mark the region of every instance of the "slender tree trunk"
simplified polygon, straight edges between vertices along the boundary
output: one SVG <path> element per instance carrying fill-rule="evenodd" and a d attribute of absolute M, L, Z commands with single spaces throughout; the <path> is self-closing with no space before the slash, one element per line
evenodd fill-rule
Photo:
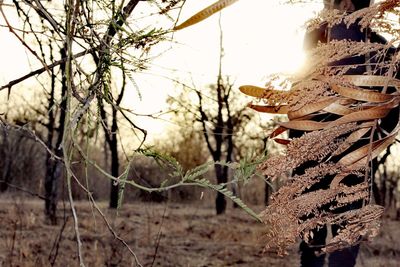
<path fill-rule="evenodd" d="M 217 215 L 222 214 L 225 212 L 226 208 L 226 200 L 223 194 L 222 194 L 218 192 L 217 194 L 216 201 L 216 211 Z M 219 165 L 215 165 L 215 171 L 218 185 L 219 184 L 228 182 L 227 181 L 227 172 L 224 172 L 224 166 Z"/>
<path fill-rule="evenodd" d="M 397 191 L 395 186 L 396 186 L 392 179 L 394 178 L 390 177 L 389 183 L 388 194 L 388 208 L 394 207 L 395 209 L 396 205 L 396 201 L 394 196 L 394 192 Z"/>
<path fill-rule="evenodd" d="M 59 126 L 56 130 L 55 125 L 54 105 L 55 101 L 55 74 L 52 72 L 51 87 L 51 91 L 49 99 L 49 122 L 47 126 L 48 132 L 47 142 L 50 149 L 52 149 L 54 154 L 59 157 L 63 157 L 63 152 L 61 146 L 65 126 L 66 108 L 67 103 L 66 100 L 67 89 L 65 73 L 65 63 L 61 63 L 60 68 L 62 77 L 61 81 L 62 85 L 61 92 L 61 98 L 59 122 Z M 48 154 L 46 160 L 46 173 L 44 185 L 45 189 L 45 214 L 46 216 L 52 224 L 57 224 L 57 216 L 56 216 L 58 197 L 58 187 L 60 178 L 62 174 L 62 167 L 61 162 L 53 159 L 52 155 Z M 55 146 L 53 146 L 53 136 L 56 131 L 58 132 L 57 141 Z M 60 52 L 62 58 L 66 57 L 66 50 L 64 47 Z"/>
<path fill-rule="evenodd" d="M 382 204 L 383 207 L 386 207 L 387 203 L 386 204 L 387 187 L 388 176 L 387 175 L 387 170 L 386 166 L 383 166 L 384 171 L 383 171 L 382 175 L 381 184 L 381 188 L 380 192 Z"/>
<path fill-rule="evenodd" d="M 112 110 L 112 124 L 110 129 L 108 126 L 107 119 L 107 115 L 105 110 L 104 103 L 102 99 L 98 98 L 99 103 L 100 115 L 103 122 L 102 124 L 105 135 L 105 139 L 111 154 L 111 165 L 110 170 L 113 177 L 119 177 L 119 166 L 118 147 L 117 130 L 118 132 L 117 109 L 113 105 L 111 106 Z M 119 185 L 115 183 L 112 179 L 110 182 L 110 191 L 109 208 L 117 208 L 118 206 Z M 120 93 L 120 97 L 122 100 L 122 96 Z M 117 106 L 119 103 L 117 100 Z"/>
<path fill-rule="evenodd" d="M 109 145 L 111 153 L 111 174 L 114 178 L 119 176 L 119 168 L 118 147 L 117 132 L 118 128 L 117 119 L 117 111 L 113 105 L 112 108 L 112 123 L 110 136 L 109 141 Z M 117 208 L 118 206 L 119 185 L 112 180 L 111 181 L 110 194 L 110 198 L 109 207 L 112 208 Z"/>
<path fill-rule="evenodd" d="M 52 224 L 56 224 L 56 200 L 57 196 L 55 183 L 56 177 L 54 176 L 56 168 L 56 162 L 52 158 L 49 152 L 46 157 L 46 172 L 44 181 L 45 197 L 45 214 L 46 216 Z M 47 145 L 50 150 L 54 151 L 53 139 L 55 131 L 55 114 L 54 109 L 55 99 L 55 82 L 56 76 L 53 68 L 51 71 L 51 89 L 48 101 L 49 101 L 47 109 L 48 110 L 48 114 L 47 133 Z M 52 50 L 50 47 L 50 52 L 52 58 Z"/>
<path fill-rule="evenodd" d="M 3 162 L 3 166 L 1 179 L 0 184 L 0 192 L 5 192 L 8 188 L 8 183 L 10 182 L 11 176 L 11 169 L 12 161 L 11 159 L 12 155 L 10 155 L 9 150 L 10 145 L 9 143 L 7 131 L 6 129 L 2 127 L 3 137 L 3 149 L 6 151 L 4 155 L 2 160 Z"/>
<path fill-rule="evenodd" d="M 268 206 L 269 204 L 269 200 L 271 193 L 271 188 L 269 184 L 267 183 L 265 183 L 265 187 L 264 202 L 265 206 Z"/>
<path fill-rule="evenodd" d="M 264 202 L 265 206 L 268 206 L 269 204 L 269 199 L 272 192 L 272 189 L 270 185 L 266 182 L 265 181 L 264 194 Z M 263 138 L 263 151 L 267 151 L 268 138 Z M 267 178 L 266 176 L 265 178 Z"/>
<path fill-rule="evenodd" d="M 380 191 L 376 181 L 376 179 L 374 179 L 372 186 L 372 193 L 373 193 L 376 204 L 381 205 L 382 201 L 381 199 L 381 195 L 379 191 Z"/>
<path fill-rule="evenodd" d="M 111 172 L 112 176 L 117 177 L 118 177 L 119 173 L 119 161 L 118 156 L 117 141 L 116 136 L 114 136 L 110 145 L 111 155 Z M 119 185 L 114 182 L 116 181 L 111 180 L 110 194 L 110 198 L 109 207 L 112 208 L 117 208 L 118 206 Z"/>
<path fill-rule="evenodd" d="M 50 223 L 54 225 L 57 224 L 57 214 L 58 192 L 58 188 L 59 182 L 62 172 L 62 167 L 60 162 L 53 160 L 48 154 L 47 159 L 47 164 L 45 182 L 45 216 L 49 219 Z M 55 154 L 58 156 L 62 156 L 62 151 L 60 150 Z"/>
<path fill-rule="evenodd" d="M 23 135 L 17 132 L 12 131 L 12 136 L 9 136 L 7 129 L 2 127 L 3 135 L 3 141 L 2 145 L 4 150 L 4 155 L 0 156 L 3 161 L 0 180 L 0 192 L 5 192 L 9 187 L 9 183 L 11 183 L 14 177 L 14 173 L 12 171 L 15 164 L 15 158 L 19 153 L 21 147 L 21 143 L 23 138 Z"/>
<path fill-rule="evenodd" d="M 400 221 L 400 208 L 396 208 L 396 220 L 399 221 Z"/>

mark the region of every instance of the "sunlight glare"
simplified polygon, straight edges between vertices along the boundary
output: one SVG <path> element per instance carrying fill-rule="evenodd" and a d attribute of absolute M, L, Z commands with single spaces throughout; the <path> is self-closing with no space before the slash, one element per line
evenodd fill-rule
<path fill-rule="evenodd" d="M 285 4 L 278 0 L 269 1 L 263 0 L 241 0 L 223 10 L 222 15 L 223 44 L 224 54 L 222 70 L 224 75 L 228 75 L 234 80 L 237 87 L 243 84 L 265 85 L 266 77 L 274 73 L 294 73 L 302 66 L 304 59 L 303 47 L 304 23 L 313 16 L 315 11 L 319 11 L 322 5 L 314 4 L 295 5 Z M 151 72 L 169 78 L 164 80 L 156 76 L 149 76 L 137 80 L 138 86 L 143 89 L 142 94 L 143 99 L 131 102 L 135 109 L 143 113 L 150 113 L 168 109 L 165 103 L 166 96 L 174 91 L 177 86 L 172 79 L 196 88 L 200 88 L 216 82 L 218 72 L 219 48 L 219 42 L 218 13 L 205 20 L 193 26 L 174 33 L 174 44 L 162 45 L 161 49 L 171 48 L 153 61 L 155 68 Z M 183 21 L 207 6 L 215 2 L 215 0 L 188 0 L 183 8 L 179 22 Z M 163 133 L 164 128 L 168 123 L 140 118 L 140 124 L 152 130 L 155 135 Z"/>
<path fill-rule="evenodd" d="M 304 56 L 302 46 L 304 31 L 302 27 L 307 19 L 312 16 L 315 5 L 295 6 L 287 4 L 283 4 L 278 1 L 252 0 L 242 0 L 227 8 L 222 13 L 223 41 L 224 49 L 223 72 L 236 78 L 238 82 L 244 81 L 249 82 L 259 82 L 267 75 L 279 72 L 295 72 L 302 65 Z M 219 51 L 218 13 L 205 21 L 176 33 L 176 40 L 186 45 L 182 48 L 177 50 L 174 60 L 174 64 L 182 64 L 183 69 L 189 69 L 193 74 L 210 80 L 206 82 L 212 82 L 217 74 Z M 186 4 L 181 20 L 183 20 L 214 1 L 191 1 Z"/>

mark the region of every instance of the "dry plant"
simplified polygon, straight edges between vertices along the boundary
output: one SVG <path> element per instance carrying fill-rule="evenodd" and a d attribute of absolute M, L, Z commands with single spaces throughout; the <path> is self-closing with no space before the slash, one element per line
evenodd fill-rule
<path fill-rule="evenodd" d="M 301 73 L 287 81 L 293 85 L 287 90 L 276 89 L 272 80 L 263 88 L 249 85 L 240 87 L 241 92 L 259 99 L 261 103 L 248 105 L 257 111 L 275 114 L 286 114 L 289 120 L 285 122 L 278 122 L 279 127 L 269 136 L 287 147 L 285 154 L 270 158 L 258 166 L 259 170 L 270 179 L 274 180 L 290 173 L 297 168 L 305 171 L 292 176 L 285 185 L 273 194 L 271 203 L 260 215 L 267 226 L 268 248 L 276 249 L 281 254 L 301 236 L 306 242 L 313 238 L 313 231 L 327 225 L 338 225 L 343 229 L 322 248 L 320 252 L 330 252 L 354 245 L 375 236 L 378 231 L 383 207 L 372 204 L 371 198 L 372 180 L 372 160 L 396 140 L 400 125 L 398 118 L 400 98 L 399 93 L 400 81 L 396 77 L 399 55 L 392 45 L 398 43 L 400 2 L 396 0 L 387 0 L 349 14 L 345 14 L 336 10 L 326 10 L 309 23 L 309 30 L 318 29 L 324 23 L 331 27 L 342 23 L 348 27 L 358 23 L 362 29 L 371 27 L 385 33 L 391 34 L 392 38 L 388 43 L 373 43 L 344 40 L 329 41 L 325 44 L 321 43 L 309 53 L 308 65 Z M 176 28 L 180 29 L 189 26 L 202 20 L 235 1 L 221 1 L 200 12 Z M 366 62 L 362 66 L 352 64 L 342 65 L 334 64 L 344 58 L 365 56 Z M 287 130 L 307 132 L 300 137 L 287 140 L 276 137 Z M 357 202 L 362 202 L 362 207 L 358 209 L 342 209 Z M 356 74 L 359 67 L 364 67 L 367 71 L 362 75 L 347 75 L 351 73 Z"/>
<path fill-rule="evenodd" d="M 259 166 L 260 171 L 273 180 L 297 168 L 304 169 L 304 173 L 293 175 L 285 186 L 273 195 L 271 203 L 261 215 L 264 221 L 268 225 L 267 234 L 269 241 L 266 248 L 276 248 L 280 254 L 299 237 L 303 238 L 306 242 L 313 238 L 313 231 L 327 225 L 338 225 L 343 229 L 320 250 L 324 252 L 330 252 L 354 245 L 375 236 L 378 231 L 383 207 L 371 203 L 372 173 L 371 161 L 393 143 L 399 130 L 398 111 L 400 100 L 398 93 L 399 80 L 396 79 L 398 53 L 390 54 L 392 42 L 385 44 L 368 43 L 343 40 L 337 40 L 320 45 L 311 52 L 308 68 L 293 81 L 293 86 L 287 91 L 249 86 L 240 87 L 243 93 L 263 99 L 263 105 L 250 105 L 255 109 L 262 112 L 287 114 L 289 121 L 281 123 L 271 136 L 287 146 L 285 155 L 272 157 Z M 376 22 L 381 18 L 386 18 L 388 13 L 398 14 L 399 1 L 387 1 L 348 15 L 326 11 L 310 25 L 311 29 L 316 27 L 315 22 L 326 22 L 332 26 L 344 22 L 349 28 L 352 23 L 360 23 L 363 28 L 375 24 L 385 28 L 385 32 L 392 32 L 390 25 Z M 362 55 L 371 59 L 365 63 L 367 71 L 364 75 L 346 75 L 360 66 L 354 65 L 334 65 L 341 59 Z M 275 137 L 287 130 L 294 130 L 307 132 L 300 137 L 289 140 L 283 140 Z M 342 208 L 363 201 L 360 209 L 344 209 Z"/>

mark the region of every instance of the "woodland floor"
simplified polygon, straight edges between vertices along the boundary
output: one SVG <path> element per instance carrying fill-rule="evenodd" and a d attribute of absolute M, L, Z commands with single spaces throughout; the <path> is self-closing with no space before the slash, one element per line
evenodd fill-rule
<path fill-rule="evenodd" d="M 226 215 L 214 216 L 214 209 L 188 204 L 178 204 L 174 203 L 164 204 L 134 203 L 125 205 L 117 214 L 106 209 L 106 203 L 99 203 L 101 207 L 116 231 L 132 248 L 143 266 L 283 266 L 299 266 L 299 257 L 296 246 L 292 248 L 289 255 L 283 258 L 271 253 L 263 253 L 263 227 L 242 211 L 235 209 L 229 209 Z M 0 202 L 0 267 L 7 266 L 52 266 L 78 266 L 73 221 L 69 209 L 64 213 L 60 204 L 60 219 L 57 227 L 45 224 L 42 213 L 42 202 L 35 200 L 1 200 Z M 83 243 L 83 256 L 86 266 L 134 266 L 131 254 L 121 243 L 113 238 L 99 214 L 91 208 L 88 202 L 77 202 L 80 235 Z M 379 236 L 372 243 L 363 244 L 358 260 L 358 267 L 400 266 L 400 221 L 385 219 Z M 68 218 L 64 224 L 64 215 Z"/>

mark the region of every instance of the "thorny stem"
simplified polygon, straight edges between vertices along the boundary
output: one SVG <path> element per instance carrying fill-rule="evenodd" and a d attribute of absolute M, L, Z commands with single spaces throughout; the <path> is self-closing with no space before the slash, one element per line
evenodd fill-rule
<path fill-rule="evenodd" d="M 101 47 L 99 51 L 99 59 L 97 63 L 97 69 L 93 84 L 89 87 L 88 91 L 88 95 L 85 100 L 82 106 L 75 112 L 71 125 L 73 129 L 76 127 L 82 116 L 89 108 L 91 103 L 96 97 L 99 88 L 101 84 L 101 80 L 104 73 L 104 65 L 103 67 L 104 60 L 110 53 L 111 42 L 114 37 L 121 29 L 124 24 L 135 8 L 138 3 L 144 0 L 130 0 L 122 10 L 120 14 L 113 18 L 116 22 L 112 21 L 109 26 L 105 35 L 101 41 Z M 121 7 L 123 3 L 122 1 Z"/>
<path fill-rule="evenodd" d="M 127 181 L 123 181 L 123 183 L 129 184 L 141 190 L 143 190 L 150 193 L 153 192 L 159 192 L 166 191 L 182 186 L 198 186 L 198 184 L 196 183 L 181 181 L 175 184 L 168 186 L 163 187 L 151 188 L 138 184 L 132 180 L 125 180 Z M 115 177 L 111 175 L 106 171 L 101 168 L 97 163 L 91 160 L 81 153 L 81 154 L 88 163 L 95 167 L 98 171 L 109 179 L 110 179 L 118 183 L 120 183 L 121 182 L 120 177 Z"/>
<path fill-rule="evenodd" d="M 74 227 L 76 238 L 78 254 L 79 264 L 82 267 L 86 267 L 83 260 L 82 249 L 82 243 L 80 239 L 79 225 L 76 211 L 72 194 L 72 190 L 71 179 L 73 175 L 70 164 L 73 152 L 72 147 L 71 139 L 69 135 L 73 136 L 73 130 L 70 126 L 71 121 L 71 103 L 72 81 L 73 77 L 72 72 L 72 53 L 73 31 L 73 26 L 70 24 L 73 24 L 76 17 L 77 9 L 72 7 L 74 7 L 74 0 L 69 0 L 67 6 L 68 6 L 67 15 L 67 33 L 66 40 L 67 54 L 66 69 L 67 91 L 67 105 L 66 116 L 64 132 L 62 143 L 62 149 L 64 157 L 64 162 L 67 174 L 67 184 L 68 194 L 71 210 L 73 217 L 74 223 Z"/>

